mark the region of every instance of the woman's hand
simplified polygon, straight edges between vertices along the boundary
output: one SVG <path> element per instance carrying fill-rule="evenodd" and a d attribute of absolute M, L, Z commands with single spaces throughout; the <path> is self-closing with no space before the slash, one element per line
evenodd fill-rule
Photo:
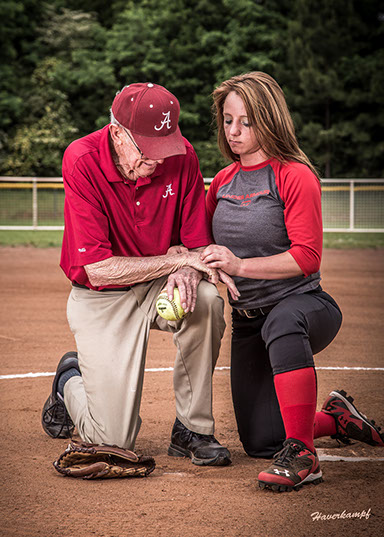
<path fill-rule="evenodd" d="M 226 273 L 232 276 L 238 276 L 242 260 L 234 255 L 228 248 L 224 246 L 216 245 L 212 244 L 207 247 L 200 255 L 201 259 L 208 267 L 216 269 L 221 269 Z"/>

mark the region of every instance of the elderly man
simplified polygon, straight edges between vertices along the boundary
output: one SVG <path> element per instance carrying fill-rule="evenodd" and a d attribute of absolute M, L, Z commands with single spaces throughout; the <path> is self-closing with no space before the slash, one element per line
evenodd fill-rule
<path fill-rule="evenodd" d="M 197 465 L 226 465 L 231 463 L 230 452 L 215 439 L 212 409 L 212 376 L 224 331 L 223 302 L 214 284 L 221 277 L 233 295 L 238 292 L 229 277 L 205 266 L 200 259 L 199 249 L 211 243 L 211 238 L 205 212 L 204 186 L 196 155 L 190 143 L 182 136 L 178 126 L 179 104 L 175 96 L 161 86 L 150 83 L 137 83 L 124 87 L 111 104 L 111 124 L 72 143 L 63 156 L 63 175 L 65 190 L 65 229 L 62 248 L 61 267 L 72 284 L 67 311 L 69 325 L 75 337 L 77 352 L 67 352 L 59 362 L 50 395 L 44 405 L 42 423 L 45 432 L 52 437 L 68 438 L 76 426 L 83 441 L 112 444 L 133 450 L 141 423 L 140 408 L 147 346 L 150 328 L 172 332 L 177 349 L 174 371 L 174 388 L 176 404 L 176 417 L 168 450 L 168 455 L 189 457 Z M 175 285 L 179 289 L 182 305 L 188 315 L 178 322 L 166 321 L 158 316 L 155 305 L 158 294 L 165 286 L 171 299 Z"/>

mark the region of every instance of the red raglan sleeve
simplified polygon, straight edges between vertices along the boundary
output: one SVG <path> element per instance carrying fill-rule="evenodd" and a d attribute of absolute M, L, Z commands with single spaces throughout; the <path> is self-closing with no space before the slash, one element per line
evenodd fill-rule
<path fill-rule="evenodd" d="M 217 175 L 210 185 L 206 196 L 206 206 L 208 219 L 211 230 L 212 228 L 212 220 L 217 204 L 217 197 L 216 197 L 218 186 L 218 182 Z"/>
<path fill-rule="evenodd" d="M 220 188 L 232 180 L 236 172 L 239 168 L 239 163 L 232 163 L 232 164 L 221 170 L 217 174 L 210 185 L 206 198 L 206 206 L 209 223 L 212 228 L 212 221 L 215 210 L 218 202 L 217 198 L 217 194 Z"/>
<path fill-rule="evenodd" d="M 284 204 L 284 215 L 286 228 L 291 244 L 289 252 L 299 265 L 306 277 L 318 271 L 321 263 L 323 235 L 321 203 L 321 188 L 319 180 L 307 166 L 299 163 L 294 163 L 287 166 L 282 166 L 277 176 L 279 180 L 278 188 Z"/>

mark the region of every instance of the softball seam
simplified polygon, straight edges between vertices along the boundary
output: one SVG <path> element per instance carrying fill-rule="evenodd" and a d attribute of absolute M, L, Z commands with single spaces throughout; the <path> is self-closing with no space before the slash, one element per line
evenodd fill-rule
<path fill-rule="evenodd" d="M 171 305 L 173 309 L 176 320 L 180 320 L 181 318 L 178 311 L 176 303 L 175 304 L 174 300 L 173 300 L 169 302 Z"/>

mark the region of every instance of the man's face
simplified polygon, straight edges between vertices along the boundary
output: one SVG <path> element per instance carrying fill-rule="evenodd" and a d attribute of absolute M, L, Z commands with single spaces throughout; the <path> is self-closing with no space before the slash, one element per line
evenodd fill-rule
<path fill-rule="evenodd" d="M 153 174 L 158 164 L 162 164 L 164 159 L 153 160 L 145 157 L 145 156 L 135 142 L 131 133 L 123 127 L 119 127 L 113 126 L 115 130 L 111 132 L 114 145 L 118 158 L 118 168 L 123 171 L 124 175 L 135 182 L 140 177 L 145 177 Z"/>

